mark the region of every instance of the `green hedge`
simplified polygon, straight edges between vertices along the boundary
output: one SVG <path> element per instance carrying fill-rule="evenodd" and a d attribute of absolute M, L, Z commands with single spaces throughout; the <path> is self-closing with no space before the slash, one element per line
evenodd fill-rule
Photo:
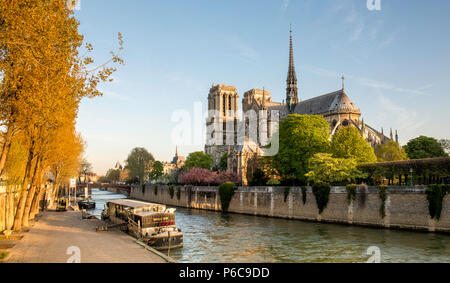
<path fill-rule="evenodd" d="M 177 199 L 180 200 L 181 196 L 181 187 L 178 187 L 177 190 Z"/>
<path fill-rule="evenodd" d="M 386 215 L 385 209 L 385 205 L 387 198 L 387 186 L 379 186 L 379 196 L 382 202 L 381 206 L 380 207 L 380 215 L 382 219 L 384 219 Z"/>
<path fill-rule="evenodd" d="M 330 191 L 331 190 L 331 186 L 330 184 L 322 183 L 317 183 L 312 186 L 313 193 L 316 199 L 317 205 L 319 209 L 319 214 L 321 214 L 328 204 Z"/>
<path fill-rule="evenodd" d="M 346 186 L 347 196 L 347 202 L 349 205 L 354 201 L 356 200 L 356 194 L 357 188 L 358 186 L 354 184 L 351 184 Z"/>
<path fill-rule="evenodd" d="M 169 189 L 169 193 L 172 200 L 174 196 L 174 186 L 172 185 L 170 185 L 168 189 Z"/>
<path fill-rule="evenodd" d="M 427 198 L 429 205 L 429 212 L 432 219 L 435 219 L 440 220 L 441 215 L 442 211 L 442 204 L 444 197 L 445 199 L 446 194 L 450 194 L 450 185 L 432 185 L 426 190 Z"/>
<path fill-rule="evenodd" d="M 290 193 L 291 188 L 290 187 L 286 187 L 284 190 L 284 202 L 286 202 L 288 197 Z"/>
<path fill-rule="evenodd" d="M 446 157 L 441 158 L 423 159 L 414 160 L 387 162 L 364 164 L 357 167 L 369 176 L 366 181 L 371 184 L 376 183 L 376 179 L 383 178 L 392 179 L 401 175 L 404 176 L 408 176 L 408 182 L 411 176 L 411 169 L 413 169 L 413 175 L 416 184 L 418 180 L 423 184 L 435 183 L 439 184 L 450 181 L 450 158 Z"/>
<path fill-rule="evenodd" d="M 221 184 L 219 187 L 219 193 L 221 201 L 222 212 L 227 212 L 229 207 L 230 202 L 237 188 L 236 184 L 229 182 L 228 182 Z"/>
<path fill-rule="evenodd" d="M 281 184 L 282 183 L 278 180 L 276 179 L 272 179 L 268 181 L 267 184 L 267 185 L 272 186 L 277 186 Z"/>
<path fill-rule="evenodd" d="M 304 186 L 301 188 L 302 192 L 302 200 L 304 205 L 306 204 L 307 200 L 307 187 Z"/>

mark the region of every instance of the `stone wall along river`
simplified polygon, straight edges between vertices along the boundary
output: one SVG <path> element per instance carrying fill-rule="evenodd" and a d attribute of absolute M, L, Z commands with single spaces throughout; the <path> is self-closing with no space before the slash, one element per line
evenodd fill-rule
<path fill-rule="evenodd" d="M 382 202 L 379 195 L 379 189 L 375 187 L 363 188 L 358 188 L 355 202 L 347 203 L 347 192 L 345 187 L 332 187 L 328 204 L 323 213 L 319 214 L 315 198 L 310 187 L 307 191 L 306 201 L 303 205 L 301 188 L 291 188 L 286 200 L 284 188 L 266 187 L 240 187 L 231 200 L 229 212 L 244 214 L 320 222 L 402 229 L 436 232 L 450 233 L 450 196 L 448 195 L 444 198 L 441 219 L 437 221 L 429 216 L 428 203 L 424 187 L 404 188 L 388 188 L 387 193 L 387 199 L 385 203 L 385 218 L 381 216 L 380 209 Z M 174 206 L 216 211 L 221 211 L 220 199 L 217 187 L 197 187 L 193 186 L 179 187 L 174 187 L 174 195 L 171 196 L 168 186 L 157 186 L 155 194 L 155 186 L 133 186 L 130 197 L 148 201 L 161 203 Z"/>

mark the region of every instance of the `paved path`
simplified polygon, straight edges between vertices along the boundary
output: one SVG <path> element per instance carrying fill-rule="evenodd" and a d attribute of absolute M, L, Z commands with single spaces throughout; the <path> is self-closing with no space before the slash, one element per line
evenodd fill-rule
<path fill-rule="evenodd" d="M 68 248 L 73 247 L 78 247 L 80 251 L 80 258 L 82 263 L 163 263 L 165 260 L 135 243 L 134 238 L 120 231 L 96 232 L 95 227 L 105 225 L 101 220 L 81 220 L 81 212 L 71 212 L 46 212 L 39 221 L 35 225 L 15 247 L 9 250 L 12 255 L 8 262 L 31 263 L 66 263 L 74 254 L 67 254 Z"/>

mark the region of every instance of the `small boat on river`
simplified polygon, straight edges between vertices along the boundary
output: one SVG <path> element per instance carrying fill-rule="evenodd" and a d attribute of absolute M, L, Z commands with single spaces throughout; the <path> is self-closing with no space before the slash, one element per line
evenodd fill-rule
<path fill-rule="evenodd" d="M 94 209 L 96 208 L 96 203 L 92 199 L 88 198 L 80 201 L 78 201 L 78 205 L 79 209 L 87 209 L 85 210 Z"/>
<path fill-rule="evenodd" d="M 175 208 L 166 208 L 166 206 L 161 204 L 156 204 L 140 201 L 128 199 L 108 200 L 102 215 L 102 219 L 108 220 L 114 225 L 118 225 L 122 224 L 123 229 L 136 238 L 141 240 L 149 246 L 158 250 L 163 250 L 174 249 L 183 247 L 183 233 L 175 225 Z"/>

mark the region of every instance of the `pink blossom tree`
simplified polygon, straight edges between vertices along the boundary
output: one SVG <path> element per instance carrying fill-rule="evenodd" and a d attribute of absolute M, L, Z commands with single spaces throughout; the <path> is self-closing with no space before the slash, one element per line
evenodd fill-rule
<path fill-rule="evenodd" d="M 216 173 L 214 173 L 209 170 L 201 168 L 193 168 L 183 174 L 181 178 L 182 183 L 186 184 L 199 185 L 206 185 L 215 184 Z"/>
<path fill-rule="evenodd" d="M 218 185 L 228 182 L 234 183 L 236 184 L 240 182 L 240 177 L 235 173 L 231 171 L 222 171 L 217 174 L 216 173 L 215 182 Z"/>

